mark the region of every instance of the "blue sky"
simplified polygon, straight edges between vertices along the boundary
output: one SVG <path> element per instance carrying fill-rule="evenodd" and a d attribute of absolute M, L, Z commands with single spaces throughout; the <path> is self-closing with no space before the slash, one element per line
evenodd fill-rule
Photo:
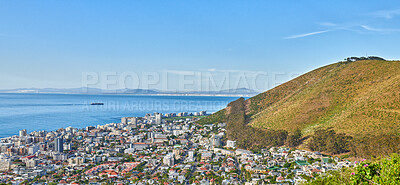
<path fill-rule="evenodd" d="M 187 72 L 212 72 L 217 74 L 222 71 L 234 71 L 259 72 L 287 74 L 282 77 L 283 81 L 292 78 L 291 74 L 301 74 L 321 66 L 341 60 L 349 56 L 377 55 L 389 59 L 399 59 L 398 43 L 400 43 L 400 1 L 246 1 L 164 1 L 138 1 L 4 1 L 0 2 L 0 89 L 31 87 L 53 87 L 57 88 L 82 86 L 82 72 L 113 72 L 117 73 L 130 72 L 138 73 L 171 71 L 175 74 Z M 179 85 L 170 82 L 174 87 Z"/>

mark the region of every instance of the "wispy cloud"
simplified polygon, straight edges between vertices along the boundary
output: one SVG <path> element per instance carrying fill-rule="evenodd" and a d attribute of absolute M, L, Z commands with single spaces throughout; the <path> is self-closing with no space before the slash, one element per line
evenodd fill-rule
<path fill-rule="evenodd" d="M 366 30 L 376 32 L 396 32 L 400 31 L 400 29 L 396 29 L 384 28 L 376 28 L 369 26 L 365 25 L 361 25 L 360 27 Z"/>
<path fill-rule="evenodd" d="M 361 25 L 362 28 L 369 31 L 383 31 L 381 29 L 373 28 L 369 26 L 365 25 Z"/>
<path fill-rule="evenodd" d="M 325 26 L 333 27 L 337 26 L 337 24 L 329 22 L 321 22 L 317 23 L 318 25 Z"/>
<path fill-rule="evenodd" d="M 388 28 L 378 28 L 371 26 L 363 24 L 358 24 L 344 25 L 327 22 L 323 22 L 321 23 L 317 23 L 318 25 L 327 27 L 326 28 L 326 30 L 312 32 L 284 37 L 284 39 L 293 39 L 305 37 L 324 33 L 328 32 L 339 31 L 341 30 L 346 31 L 358 33 L 365 33 L 365 31 L 376 32 L 381 33 L 400 32 L 400 29 Z"/>
<path fill-rule="evenodd" d="M 305 37 L 315 35 L 324 33 L 332 31 L 330 30 L 323 30 L 321 31 L 311 32 L 302 34 L 294 35 L 283 38 L 286 39 L 293 39 Z"/>
<path fill-rule="evenodd" d="M 375 12 L 372 13 L 372 15 L 376 17 L 390 19 L 396 16 L 399 16 L 400 14 L 400 9 L 395 9 L 393 10 L 382 10 Z"/>

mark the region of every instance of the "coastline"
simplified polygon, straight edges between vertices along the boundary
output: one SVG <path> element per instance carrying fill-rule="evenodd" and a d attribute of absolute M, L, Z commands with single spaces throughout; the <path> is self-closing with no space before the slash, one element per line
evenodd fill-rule
<path fill-rule="evenodd" d="M 19 129 L 26 129 L 29 131 L 37 131 L 41 130 L 50 131 L 70 126 L 80 128 L 118 122 L 120 117 L 139 116 L 143 116 L 147 113 L 159 112 L 163 113 L 174 112 L 194 112 L 202 110 L 206 110 L 211 113 L 216 111 L 224 107 L 230 102 L 239 97 L 209 96 L 170 96 L 115 94 L 71 94 L 49 93 L 0 93 L 1 110 L 0 114 L 2 130 L 0 133 L 0 138 L 11 136 L 17 134 Z M 90 105 L 91 102 L 103 102 L 105 105 L 94 106 Z"/>

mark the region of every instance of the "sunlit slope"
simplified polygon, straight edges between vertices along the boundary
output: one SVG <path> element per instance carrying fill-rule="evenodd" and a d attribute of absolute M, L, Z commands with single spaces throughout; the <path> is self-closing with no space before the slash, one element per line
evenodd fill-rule
<path fill-rule="evenodd" d="M 247 108 L 246 112 L 250 126 L 255 127 L 273 129 L 282 129 L 290 132 L 300 128 L 304 134 L 311 134 L 314 128 L 321 127 L 332 127 L 338 132 L 344 133 L 355 136 L 369 134 L 391 133 L 396 134 L 400 133 L 400 61 L 365 60 L 353 62 L 342 62 L 329 65 L 312 71 L 277 87 L 246 100 L 246 104 Z"/>

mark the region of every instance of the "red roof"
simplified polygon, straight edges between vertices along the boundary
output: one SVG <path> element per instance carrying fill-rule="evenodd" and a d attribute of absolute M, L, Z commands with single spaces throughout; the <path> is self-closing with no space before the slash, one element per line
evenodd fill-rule
<path fill-rule="evenodd" d="M 21 157 L 24 158 L 31 159 L 37 156 L 35 155 L 30 155 L 32 156 Z"/>
<path fill-rule="evenodd" d="M 311 172 L 321 172 L 321 170 L 315 168 L 311 170 L 313 171 Z"/>
<path fill-rule="evenodd" d="M 149 144 L 147 143 L 140 142 L 142 143 L 138 142 L 133 144 Z"/>

